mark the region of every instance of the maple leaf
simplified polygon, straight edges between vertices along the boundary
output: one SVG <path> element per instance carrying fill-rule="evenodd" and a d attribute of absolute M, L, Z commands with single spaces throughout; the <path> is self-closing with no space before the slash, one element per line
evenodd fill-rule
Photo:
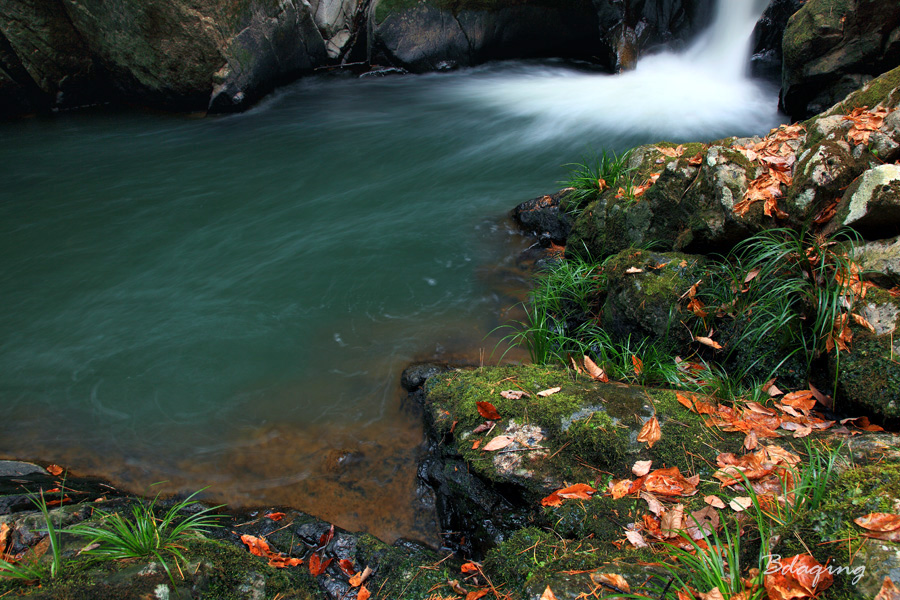
<path fill-rule="evenodd" d="M 656 416 L 654 416 L 646 422 L 639 433 L 637 440 L 639 442 L 647 443 L 649 448 L 652 448 L 655 443 L 661 438 L 661 429 Z"/>
<path fill-rule="evenodd" d="M 489 402 L 476 402 L 476 406 L 479 413 L 482 417 L 488 420 L 499 420 L 501 417 L 494 405 Z"/>
<path fill-rule="evenodd" d="M 684 149 L 684 145 L 679 145 L 674 148 L 666 148 L 656 147 L 655 149 L 664 155 L 672 158 L 676 158 L 682 156 Z"/>

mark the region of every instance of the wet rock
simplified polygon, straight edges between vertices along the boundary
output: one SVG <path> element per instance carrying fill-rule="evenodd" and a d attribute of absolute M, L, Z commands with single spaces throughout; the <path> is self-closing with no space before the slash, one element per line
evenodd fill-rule
<path fill-rule="evenodd" d="M 514 208 L 511 212 L 511 217 L 524 231 L 537 236 L 545 236 L 551 241 L 556 244 L 564 245 L 571 231 L 572 226 L 570 216 L 560 208 L 560 202 L 566 197 L 566 191 L 564 190 L 552 195 L 546 195 L 523 202 Z"/>
<path fill-rule="evenodd" d="M 448 369 L 448 366 L 434 363 L 420 363 L 408 366 L 401 374 L 401 385 L 406 391 L 411 392 L 422 387 L 429 378 Z"/>
<path fill-rule="evenodd" d="M 401 67 L 417 72 L 437 70 L 441 64 L 449 62 L 462 66 L 478 64 L 491 60 L 548 56 L 577 57 L 590 56 L 599 34 L 596 13 L 591 2 L 586 0 L 569 0 L 559 3 L 549 3 L 538 0 L 512 3 L 500 1 L 457 3 L 451 6 L 432 0 L 413 3 L 400 0 L 379 0 L 372 11 L 370 49 L 373 62 Z"/>
<path fill-rule="evenodd" d="M 17 461 L 12 461 L 4 460 L 0 462 L 0 477 L 18 477 L 31 474 L 39 474 L 48 475 L 46 471 L 41 467 L 32 463 Z"/>
<path fill-rule="evenodd" d="M 87 45 L 72 23 L 62 3 L 58 0 L 23 0 L 0 4 L 0 28 L 8 54 L 0 52 L 0 63 L 25 96 L 30 109 L 49 107 L 69 108 L 97 102 L 105 95 L 103 70 L 96 64 Z M 35 87 L 41 95 L 32 93 Z"/>
<path fill-rule="evenodd" d="M 803 6 L 803 0 L 772 0 L 760 19 L 754 27 L 751 63 L 751 75 L 769 80 L 780 85 L 783 58 L 782 41 L 788 20 L 793 14 Z"/>
<path fill-rule="evenodd" d="M 900 57 L 900 4 L 892 0 L 809 0 L 789 20 L 783 39 L 784 63 L 782 82 L 782 104 L 787 113 L 795 119 L 804 119 L 824 110 L 876 76 L 896 66 Z"/>

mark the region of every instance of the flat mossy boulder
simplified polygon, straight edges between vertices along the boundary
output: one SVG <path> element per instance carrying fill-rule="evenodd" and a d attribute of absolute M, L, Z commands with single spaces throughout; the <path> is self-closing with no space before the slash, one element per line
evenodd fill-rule
<path fill-rule="evenodd" d="M 789 19 L 783 39 L 782 103 L 787 113 L 795 119 L 807 118 L 826 109 L 863 84 L 887 70 L 896 66 L 900 60 L 900 4 L 892 0 L 810 0 Z"/>
<path fill-rule="evenodd" d="M 716 454 L 713 447 L 732 452 L 740 447 L 744 435 L 715 432 L 704 425 L 702 419 L 682 406 L 671 391 L 599 383 L 561 368 L 525 365 L 453 370 L 430 378 L 425 387 L 424 406 L 429 435 L 436 441 L 434 462 L 444 465 L 446 480 L 434 482 L 439 514 L 444 530 L 451 523 L 475 523 L 477 540 L 469 542 L 469 547 L 482 551 L 507 539 L 511 532 L 529 524 L 546 525 L 560 519 L 541 507 L 541 500 L 555 490 L 578 482 L 604 486 L 608 476 L 627 477 L 635 460 L 650 460 L 660 467 L 677 467 L 683 472 L 707 474 Z M 640 430 L 654 415 L 661 426 L 661 439 L 651 447 L 637 441 Z M 479 403 L 491 403 L 501 418 L 488 421 L 479 411 Z M 538 392 L 559 387 L 557 392 L 541 397 Z M 462 507 L 466 516 L 447 513 Z"/>

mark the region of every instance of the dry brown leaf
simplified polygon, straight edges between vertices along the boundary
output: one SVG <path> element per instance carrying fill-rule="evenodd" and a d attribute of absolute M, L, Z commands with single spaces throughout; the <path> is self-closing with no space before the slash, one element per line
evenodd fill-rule
<path fill-rule="evenodd" d="M 555 494 L 564 499 L 589 499 L 597 490 L 586 484 L 579 483 L 556 491 Z"/>
<path fill-rule="evenodd" d="M 488 420 L 499 420 L 501 417 L 494 405 L 489 402 L 476 402 L 476 406 L 479 413 L 482 417 Z"/>
<path fill-rule="evenodd" d="M 59 476 L 64 472 L 64 468 L 56 464 L 52 464 L 46 467 L 47 472 L 54 476 Z"/>
<path fill-rule="evenodd" d="M 485 596 L 489 593 L 489 589 L 479 589 L 481 590 L 476 590 L 468 593 L 465 600 L 478 600 Z"/>
<path fill-rule="evenodd" d="M 601 368 L 591 359 L 584 354 L 583 359 L 584 368 L 591 378 L 604 383 L 610 381 L 604 370 Z"/>
<path fill-rule="evenodd" d="M 610 493 L 615 500 L 626 496 L 630 494 L 633 481 L 629 479 L 623 479 L 611 482 L 610 483 Z"/>
<path fill-rule="evenodd" d="M 885 576 L 882 587 L 874 600 L 900 600 L 900 591 L 889 577 Z"/>
<path fill-rule="evenodd" d="M 639 491 L 639 497 L 645 500 L 648 504 L 648 508 L 653 515 L 659 516 L 663 513 L 665 509 L 659 500 L 651 493 L 644 491 Z"/>
<path fill-rule="evenodd" d="M 699 152 L 688 160 L 688 164 L 692 166 L 698 166 L 702 164 L 703 158 L 702 154 L 703 153 Z"/>
<path fill-rule="evenodd" d="M 723 347 L 722 345 L 708 337 L 702 336 L 698 336 L 693 339 L 698 342 L 712 348 L 717 349 L 722 349 Z"/>
<path fill-rule="evenodd" d="M 518 390 L 504 390 L 500 392 L 501 397 L 508 399 L 516 400 L 529 395 L 526 392 Z"/>
<path fill-rule="evenodd" d="M 482 451 L 487 451 L 487 452 L 499 450 L 506 447 L 511 444 L 514 440 L 511 436 L 501 435 L 502 436 L 495 437 L 482 447 Z"/>
<path fill-rule="evenodd" d="M 746 450 L 751 451 L 755 450 L 758 446 L 759 443 L 757 434 L 753 431 L 750 431 L 746 436 L 744 441 L 743 446 Z"/>
<path fill-rule="evenodd" d="M 544 592 L 543 592 L 539 600 L 557 600 L 557 598 L 551 589 L 548 585 Z"/>
<path fill-rule="evenodd" d="M 644 270 L 636 267 L 630 267 L 624 272 L 627 274 L 635 274 L 642 273 L 643 271 Z"/>
<path fill-rule="evenodd" d="M 684 530 L 684 504 L 678 504 L 662 514 L 660 522 L 660 530 L 664 533 L 666 537 L 674 537 L 678 535 L 680 531 Z"/>
<path fill-rule="evenodd" d="M 865 529 L 878 532 L 887 532 L 900 529 L 900 515 L 888 513 L 870 513 L 861 517 L 854 519 L 854 522 Z"/>
<path fill-rule="evenodd" d="M 352 562 L 348 559 L 341 559 L 337 562 L 342 571 L 349 577 L 356 575 L 356 571 L 354 567 Z"/>
<path fill-rule="evenodd" d="M 647 460 L 645 461 L 636 461 L 632 467 L 632 472 L 636 477 L 641 477 L 649 473 L 652 465 L 652 460 Z"/>
<path fill-rule="evenodd" d="M 704 497 L 704 502 L 713 507 L 720 509 L 724 509 L 727 505 L 717 496 L 713 495 L 709 495 Z"/>
<path fill-rule="evenodd" d="M 555 387 L 540 391 L 536 394 L 541 397 L 547 397 L 551 395 L 555 394 L 561 391 L 562 387 Z"/>
<path fill-rule="evenodd" d="M 349 581 L 349 582 L 352 587 L 356 587 L 362 585 L 368 578 L 372 574 L 372 569 L 367 565 L 364 570 L 353 575 Z"/>
<path fill-rule="evenodd" d="M 661 439 L 661 429 L 656 416 L 654 416 L 646 422 L 641 429 L 637 439 L 638 442 L 647 443 L 649 448 L 652 448 L 655 443 Z"/>
<path fill-rule="evenodd" d="M 604 584 L 615 588 L 621 592 L 630 593 L 630 587 L 626 579 L 621 575 L 610 573 L 593 573 L 589 576 L 592 582 L 598 585 Z"/>
<path fill-rule="evenodd" d="M 554 492 L 549 495 L 541 500 L 541 505 L 544 506 L 554 507 L 561 506 L 564 500 Z"/>
<path fill-rule="evenodd" d="M 870 322 L 860 315 L 853 313 L 852 312 L 851 316 L 856 323 L 873 333 L 877 333 L 874 327 Z"/>
<path fill-rule="evenodd" d="M 639 532 L 631 530 L 626 530 L 625 534 L 626 538 L 634 547 L 639 548 L 645 548 L 649 546 L 644 538 Z"/>
<path fill-rule="evenodd" d="M 753 503 L 751 497 L 734 497 L 729 503 L 729 507 L 736 512 L 741 512 L 752 506 Z"/>

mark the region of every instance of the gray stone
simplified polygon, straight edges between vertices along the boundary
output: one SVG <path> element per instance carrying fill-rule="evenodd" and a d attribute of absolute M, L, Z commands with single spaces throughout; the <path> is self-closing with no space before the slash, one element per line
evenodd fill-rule
<path fill-rule="evenodd" d="M 863 278 L 874 282 L 883 287 L 890 288 L 900 285 L 900 237 L 881 240 L 877 240 L 857 246 L 854 250 L 855 259 L 860 265 Z"/>
<path fill-rule="evenodd" d="M 11 477 L 22 476 L 32 474 L 41 474 L 46 475 L 47 473 L 43 468 L 32 463 L 17 461 L 12 461 L 4 460 L 0 462 L 0 477 Z"/>
<path fill-rule="evenodd" d="M 841 225 L 852 227 L 861 233 L 864 237 L 873 238 L 885 237 L 900 232 L 900 165 L 887 164 L 866 170 L 846 192 L 838 209 Z"/>

